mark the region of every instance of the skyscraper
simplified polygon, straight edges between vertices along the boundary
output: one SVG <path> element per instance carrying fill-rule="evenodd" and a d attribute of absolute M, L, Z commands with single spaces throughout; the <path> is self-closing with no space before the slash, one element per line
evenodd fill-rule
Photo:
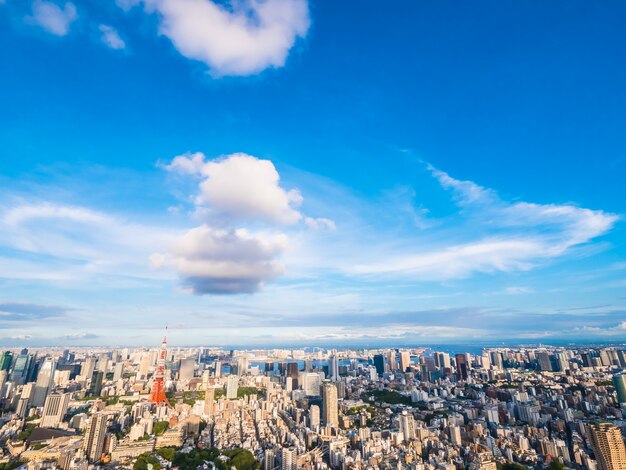
<path fill-rule="evenodd" d="M 396 350 L 391 350 L 387 352 L 387 359 L 389 370 L 392 372 L 396 370 L 397 370 L 397 365 Z"/>
<path fill-rule="evenodd" d="M 408 351 L 402 351 L 400 354 L 400 367 L 401 371 L 406 372 L 410 366 L 411 365 L 410 354 Z"/>
<path fill-rule="evenodd" d="M 329 361 L 329 378 L 333 381 L 338 381 L 339 379 L 339 369 L 338 356 L 335 354 L 330 356 Z"/>
<path fill-rule="evenodd" d="M 458 380 L 466 381 L 469 376 L 469 371 L 466 354 L 455 354 L 455 360 Z"/>
<path fill-rule="evenodd" d="M 43 410 L 40 427 L 58 427 L 62 421 L 67 410 L 70 399 L 70 393 L 55 393 L 49 395 L 46 399 Z"/>
<path fill-rule="evenodd" d="M 314 429 L 315 427 L 320 425 L 320 411 L 319 406 L 315 405 L 311 405 L 310 409 L 309 410 L 309 424 L 310 428 Z"/>
<path fill-rule="evenodd" d="M 415 422 L 414 417 L 411 413 L 410 415 L 405 409 L 400 416 L 400 430 L 402 431 L 405 442 L 410 440 L 415 439 L 416 435 L 415 430 Z"/>
<path fill-rule="evenodd" d="M 231 399 L 236 399 L 237 397 L 239 377 L 236 375 L 230 375 L 229 377 L 228 375 L 227 383 L 226 398 Z"/>
<path fill-rule="evenodd" d="M 106 431 L 106 415 L 101 412 L 94 414 L 90 417 L 86 431 L 83 445 L 88 458 L 92 462 L 100 460 L 103 450 L 104 442 Z"/>
<path fill-rule="evenodd" d="M 320 396 L 320 388 L 321 382 L 319 373 L 304 373 L 301 375 L 302 381 L 302 387 L 304 391 L 307 396 Z"/>
<path fill-rule="evenodd" d="M 620 429 L 609 423 L 598 423 L 590 425 L 590 441 L 596 457 L 598 470 L 622 470 L 626 469 L 626 449 Z"/>
<path fill-rule="evenodd" d="M 195 358 L 185 358 L 180 360 L 179 375 L 179 380 L 187 381 L 191 380 L 194 376 L 195 366 Z"/>
<path fill-rule="evenodd" d="M 213 387 L 209 386 L 206 389 L 205 393 L 204 406 L 204 414 L 207 416 L 211 416 L 213 411 L 213 405 L 215 398 L 215 390 Z"/>
<path fill-rule="evenodd" d="M 104 372 L 96 370 L 92 374 L 90 387 L 88 392 L 89 396 L 97 397 L 101 395 L 102 390 L 102 386 L 104 378 Z"/>
<path fill-rule="evenodd" d="M 619 403 L 626 403 L 626 377 L 621 374 L 615 374 L 612 379 L 613 381 L 614 387 L 616 391 Z"/>
<path fill-rule="evenodd" d="M 324 385 L 323 394 L 323 408 L 324 424 L 328 426 L 338 426 L 339 423 L 338 418 L 338 397 L 336 385 L 327 381 Z"/>
<path fill-rule="evenodd" d="M 83 363 L 82 362 L 80 374 L 84 379 L 88 379 L 91 378 L 95 369 L 96 363 L 96 358 L 94 357 L 87 357 Z"/>
<path fill-rule="evenodd" d="M 56 365 L 55 358 L 47 357 L 40 368 L 37 377 L 36 385 L 35 386 L 31 403 L 34 406 L 39 407 L 44 405 L 47 396 L 53 385 L 53 378 Z"/>
<path fill-rule="evenodd" d="M 28 354 L 28 350 L 24 349 L 17 357 L 14 364 L 12 373 L 10 378 L 17 384 L 23 384 L 29 381 L 31 373 L 33 369 L 33 356 Z"/>
<path fill-rule="evenodd" d="M 13 354 L 9 351 L 5 351 L 0 358 L 0 370 L 9 371 L 11 368 L 13 361 Z"/>
<path fill-rule="evenodd" d="M 373 359 L 374 365 L 378 374 L 380 375 L 384 374 L 385 370 L 385 360 L 383 355 L 381 354 L 376 354 Z"/>

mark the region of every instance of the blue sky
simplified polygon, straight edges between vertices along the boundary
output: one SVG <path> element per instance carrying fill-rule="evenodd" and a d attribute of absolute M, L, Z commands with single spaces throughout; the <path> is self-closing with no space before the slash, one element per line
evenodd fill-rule
<path fill-rule="evenodd" d="M 626 34 L 623 2 L 359 2 L 320 2 L 301 0 L 226 3 L 207 0 L 28 1 L 2 0 L 0 4 L 0 303 L 0 344 L 155 344 L 166 322 L 173 344 L 420 344 L 465 341 L 625 340 L 626 333 L 626 251 L 623 220 L 626 197 Z"/>

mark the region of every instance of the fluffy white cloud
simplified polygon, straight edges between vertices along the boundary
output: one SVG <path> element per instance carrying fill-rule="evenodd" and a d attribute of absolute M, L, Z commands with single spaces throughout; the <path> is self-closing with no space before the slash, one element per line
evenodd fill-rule
<path fill-rule="evenodd" d="M 98 27 L 101 33 L 101 40 L 105 45 L 111 49 L 118 50 L 123 49 L 127 46 L 124 41 L 120 36 L 118 32 L 112 27 L 107 25 L 102 24 Z"/>
<path fill-rule="evenodd" d="M 78 17 L 75 5 L 70 2 L 65 3 L 62 7 L 55 3 L 44 0 L 35 0 L 33 4 L 30 20 L 42 28 L 51 33 L 58 36 L 64 36 L 68 34 L 71 23 L 75 21 Z"/>
<path fill-rule="evenodd" d="M 280 67 L 284 65 L 289 51 L 297 38 L 306 36 L 310 23 L 307 0 L 244 0 L 226 4 L 211 0 L 144 0 L 147 10 L 156 11 L 160 17 L 159 32 L 170 39 L 178 51 L 187 58 L 197 60 L 206 64 L 213 75 L 248 75 L 257 73 L 269 67 Z M 120 3 L 127 9 L 130 2 L 126 0 Z"/>
<path fill-rule="evenodd" d="M 189 231 L 175 241 L 167 254 L 154 254 L 151 258 L 152 265 L 157 268 L 165 267 L 174 268 L 182 279 L 183 285 L 187 287 L 195 294 L 221 294 L 252 293 L 260 289 L 265 281 L 273 279 L 283 273 L 284 267 L 275 259 L 286 249 L 287 239 L 284 234 L 266 235 L 252 234 L 245 230 L 217 230 L 204 225 Z"/>
<path fill-rule="evenodd" d="M 166 168 L 171 171 L 198 175 L 202 178 L 196 202 L 200 209 L 204 209 L 210 217 L 231 220 L 260 220 L 273 223 L 292 224 L 301 220 L 302 216 L 296 208 L 302 203 L 302 197 L 297 189 L 287 190 L 280 186 L 280 177 L 272 162 L 241 153 L 233 154 L 217 160 L 206 161 L 202 153 L 177 156 Z"/>

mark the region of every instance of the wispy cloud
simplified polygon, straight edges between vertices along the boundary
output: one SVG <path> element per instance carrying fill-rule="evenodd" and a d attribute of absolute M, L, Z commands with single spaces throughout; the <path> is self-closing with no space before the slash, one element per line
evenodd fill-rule
<path fill-rule="evenodd" d="M 424 247 L 418 237 L 414 237 L 415 247 L 410 247 L 410 239 L 404 240 L 401 257 L 391 252 L 383 252 L 379 259 L 368 263 L 359 263 L 347 269 L 349 273 L 360 275 L 382 275 L 411 277 L 418 280 L 433 280 L 462 279 L 478 273 L 525 271 L 535 268 L 545 261 L 562 256 L 574 247 L 587 243 L 609 231 L 618 220 L 618 215 L 568 205 L 540 204 L 521 202 L 510 203 L 500 198 L 495 191 L 480 186 L 473 182 L 456 180 L 447 174 L 430 166 L 431 172 L 444 189 L 451 191 L 456 202 L 462 209 L 456 220 L 468 240 L 459 242 L 458 234 L 446 242 L 445 237 Z"/>

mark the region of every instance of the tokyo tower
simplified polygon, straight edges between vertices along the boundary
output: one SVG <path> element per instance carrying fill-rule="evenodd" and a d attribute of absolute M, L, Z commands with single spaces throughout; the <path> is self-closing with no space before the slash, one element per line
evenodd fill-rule
<path fill-rule="evenodd" d="M 151 392 L 151 396 L 149 401 L 161 406 L 164 402 L 167 406 L 171 406 L 166 396 L 164 386 L 165 364 L 167 349 L 166 337 L 164 336 L 157 363 L 157 368 L 154 375 L 154 383 Z"/>

